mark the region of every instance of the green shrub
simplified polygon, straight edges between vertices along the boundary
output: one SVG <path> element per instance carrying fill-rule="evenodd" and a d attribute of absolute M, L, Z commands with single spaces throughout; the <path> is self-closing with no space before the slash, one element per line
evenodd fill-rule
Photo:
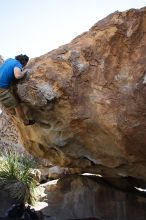
<path fill-rule="evenodd" d="M 0 186 L 3 186 L 5 190 L 8 190 L 11 197 L 15 199 L 20 202 L 26 202 L 32 205 L 35 201 L 36 196 L 35 195 L 35 190 L 37 183 L 35 179 L 31 176 L 29 172 L 30 168 L 34 168 L 34 162 L 30 159 L 24 156 L 19 155 L 12 153 L 9 152 L 4 155 L 1 156 L 0 163 Z"/>

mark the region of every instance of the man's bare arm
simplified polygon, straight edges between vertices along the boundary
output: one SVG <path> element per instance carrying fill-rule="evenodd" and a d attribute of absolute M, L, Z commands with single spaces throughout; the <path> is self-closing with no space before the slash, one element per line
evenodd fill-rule
<path fill-rule="evenodd" d="M 20 79 L 23 78 L 26 72 L 25 71 L 21 71 L 21 69 L 17 67 L 15 67 L 14 70 L 14 75 L 16 79 Z"/>

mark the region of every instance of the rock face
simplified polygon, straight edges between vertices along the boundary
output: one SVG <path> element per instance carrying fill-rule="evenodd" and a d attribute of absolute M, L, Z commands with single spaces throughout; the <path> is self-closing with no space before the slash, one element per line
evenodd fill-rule
<path fill-rule="evenodd" d="M 45 189 L 45 202 L 37 202 L 33 208 L 42 212 L 40 220 L 73 220 L 77 219 L 86 220 L 127 220 L 146 220 L 146 199 L 142 195 L 134 194 L 130 192 L 126 193 L 110 186 L 102 178 L 96 177 L 90 177 L 79 175 L 70 175 L 58 181 L 51 181 L 43 185 Z M 16 201 L 12 199 L 9 193 L 4 190 L 0 190 L 0 219 L 5 216 L 8 210 Z M 8 218 L 4 218 L 5 220 Z"/>
<path fill-rule="evenodd" d="M 59 220 L 70 219 L 91 219 L 95 218 L 99 220 L 125 220 L 123 219 L 132 220 L 144 220 L 146 217 L 146 203 L 145 198 L 140 196 L 122 192 L 110 187 L 99 178 L 98 183 L 96 178 L 96 180 L 83 176 L 69 176 L 59 181 L 54 185 L 48 185 L 46 188 L 48 206 L 42 210 L 44 215 L 55 217 L 53 219 Z"/>
<path fill-rule="evenodd" d="M 2 216 L 3 217 L 4 217 L 6 213 L 6 210 L 12 206 L 13 203 L 14 205 L 14 199 L 12 199 L 8 193 L 8 192 L 5 191 L 1 189 L 0 192 L 0 202 L 1 200 L 0 205 L 0 220 Z"/>
<path fill-rule="evenodd" d="M 122 176 L 129 176 L 146 180 L 146 140 L 145 136 L 146 132 L 146 7 L 139 10 L 134 9 L 123 12 L 116 12 L 110 15 L 93 26 L 88 32 L 84 33 L 76 38 L 70 43 L 39 57 L 31 60 L 28 65 L 29 71 L 29 75 L 17 85 L 19 98 L 23 101 L 24 109 L 28 117 L 33 117 L 36 121 L 35 125 L 26 127 L 16 119 L 16 124 L 21 134 L 26 149 L 30 152 L 40 157 L 50 160 L 52 164 L 64 167 L 77 167 L 87 171 L 98 173 L 106 177 L 111 176 L 115 177 Z"/>
<path fill-rule="evenodd" d="M 0 114 L 0 149 L 1 153 L 6 151 L 11 150 L 12 152 L 23 153 L 25 152 L 25 148 L 23 146 L 21 138 L 19 132 L 17 128 L 14 124 L 10 117 L 5 111 L 4 109 L 0 110 L 1 111 L 3 111 Z"/>

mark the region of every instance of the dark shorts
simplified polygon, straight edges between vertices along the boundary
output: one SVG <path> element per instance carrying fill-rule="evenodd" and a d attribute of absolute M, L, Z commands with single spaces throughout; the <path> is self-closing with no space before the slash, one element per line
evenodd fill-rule
<path fill-rule="evenodd" d="M 10 89 L 4 89 L 0 88 L 0 103 L 2 103 L 6 108 L 10 108 L 15 107 L 19 104 L 19 102 L 16 98 L 12 93 Z"/>

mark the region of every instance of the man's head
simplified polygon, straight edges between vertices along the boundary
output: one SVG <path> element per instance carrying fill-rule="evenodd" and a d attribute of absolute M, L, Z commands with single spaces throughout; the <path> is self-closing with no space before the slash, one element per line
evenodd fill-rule
<path fill-rule="evenodd" d="M 24 55 L 20 54 L 20 55 L 15 56 L 15 59 L 19 61 L 22 65 L 23 67 L 28 63 L 29 59 L 30 58 L 26 55 Z"/>

